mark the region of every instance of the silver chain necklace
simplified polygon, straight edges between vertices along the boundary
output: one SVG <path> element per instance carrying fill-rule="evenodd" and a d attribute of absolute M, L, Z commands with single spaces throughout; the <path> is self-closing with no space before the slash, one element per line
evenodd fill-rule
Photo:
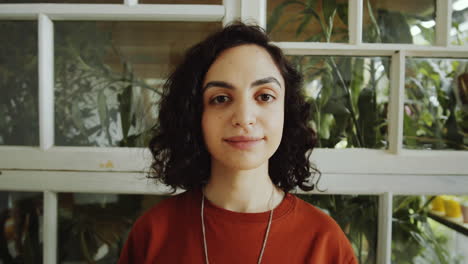
<path fill-rule="evenodd" d="M 206 238 L 205 224 L 204 221 L 204 203 L 205 197 L 202 189 L 201 215 L 202 227 L 203 238 L 205 258 L 205 264 L 209 264 L 208 253 Z M 267 228 L 264 239 L 262 248 L 259 256 L 258 263 L 259 264 L 261 263 L 262 257 L 266 246 L 266 242 L 267 242 L 273 214 L 274 209 L 271 208 L 271 201 L 273 196 L 274 190 L 274 186 L 272 192 L 269 202 L 270 213 L 269 220 Z"/>

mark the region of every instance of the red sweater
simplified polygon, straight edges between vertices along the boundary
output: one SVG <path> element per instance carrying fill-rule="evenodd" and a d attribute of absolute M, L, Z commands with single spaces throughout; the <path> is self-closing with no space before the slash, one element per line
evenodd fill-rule
<path fill-rule="evenodd" d="M 202 195 L 200 189 L 196 189 L 171 197 L 158 204 L 148 211 L 135 222 L 120 256 L 119 264 L 131 263 L 135 264 L 152 263 L 205 263 L 200 211 Z M 357 264 L 352 248 L 344 233 L 333 219 L 318 209 L 291 194 L 287 194 L 281 203 L 275 209 L 262 263 L 272 263 Z M 205 199 L 205 215 L 206 235 L 209 259 L 210 263 L 257 263 L 269 218 L 269 212 L 255 213 L 241 213 L 231 211 L 218 207 Z"/>

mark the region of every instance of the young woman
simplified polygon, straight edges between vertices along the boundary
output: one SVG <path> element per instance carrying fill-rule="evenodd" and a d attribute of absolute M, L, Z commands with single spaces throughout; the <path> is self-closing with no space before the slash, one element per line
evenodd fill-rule
<path fill-rule="evenodd" d="M 353 264 L 357 262 L 347 238 L 335 221 L 320 210 L 294 196 L 290 191 L 297 187 L 307 191 L 315 189 L 309 178 L 312 172 L 318 172 L 309 163 L 309 156 L 316 142 L 315 132 L 309 127 L 310 106 L 304 101 L 301 91 L 302 77 L 286 59 L 280 49 L 270 43 L 261 27 L 234 23 L 191 48 L 165 84 L 160 110 L 159 122 L 149 147 L 154 157 L 152 166 L 154 178 L 175 189 L 179 188 L 187 191 L 167 199 L 153 207 L 136 221 L 121 254 L 119 263 L 336 263 Z"/>

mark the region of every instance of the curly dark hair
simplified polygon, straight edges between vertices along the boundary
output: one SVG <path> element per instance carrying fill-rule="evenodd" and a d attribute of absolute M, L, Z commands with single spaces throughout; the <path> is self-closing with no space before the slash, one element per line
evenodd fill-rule
<path fill-rule="evenodd" d="M 320 180 L 321 173 L 310 163 L 309 158 L 317 140 L 315 131 L 310 127 L 311 105 L 305 101 L 302 91 L 303 77 L 286 58 L 280 48 L 269 43 L 270 41 L 264 30 L 256 25 L 247 25 L 241 22 L 234 22 L 189 49 L 186 53 L 183 60 L 172 73 L 164 85 L 161 99 L 158 123 L 152 128 L 153 136 L 149 143 L 149 148 L 154 158 L 148 178 L 156 179 L 172 188 L 174 193 L 178 187 L 187 190 L 202 187 L 207 183 L 210 176 L 211 158 L 204 142 L 201 124 L 201 119 L 203 111 L 203 95 L 202 86 L 205 75 L 212 64 L 223 51 L 237 46 L 251 44 L 264 48 L 274 60 L 285 81 L 285 93 L 284 126 L 282 140 L 277 150 L 269 160 L 269 174 L 273 183 L 287 193 L 297 186 L 305 191 L 312 191 L 315 186 L 308 178 L 318 172 Z"/>

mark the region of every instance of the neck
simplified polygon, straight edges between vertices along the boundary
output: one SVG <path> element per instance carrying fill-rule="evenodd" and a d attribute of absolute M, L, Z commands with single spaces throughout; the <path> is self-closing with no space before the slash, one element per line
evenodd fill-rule
<path fill-rule="evenodd" d="M 231 211 L 240 212 L 252 213 L 269 211 L 279 205 L 283 198 L 283 192 L 273 184 L 268 174 L 268 162 L 257 168 L 250 170 L 239 170 L 227 168 L 214 162 L 212 162 L 211 175 L 209 181 L 203 191 L 206 198 L 211 202 L 217 206 Z"/>

